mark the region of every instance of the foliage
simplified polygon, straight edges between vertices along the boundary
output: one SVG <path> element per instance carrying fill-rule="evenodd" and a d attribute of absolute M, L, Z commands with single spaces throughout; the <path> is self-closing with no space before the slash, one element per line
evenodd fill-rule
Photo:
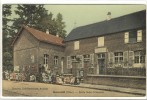
<path fill-rule="evenodd" d="M 65 29 L 64 31 L 65 26 L 65 22 L 63 22 L 62 14 L 58 13 L 57 16 L 56 20 L 57 30 L 58 33 L 56 34 L 59 34 L 60 37 L 65 38 L 66 36 L 65 32 L 66 33 Z"/>
<path fill-rule="evenodd" d="M 8 17 L 11 15 L 11 5 L 3 5 L 3 17 L 2 15 L 3 21 L 3 28 L 2 26 L 3 33 L 3 69 L 6 70 L 4 69 L 11 70 L 12 70 L 12 47 L 10 46 L 11 40 L 12 39 L 10 35 L 11 33 L 11 29 L 9 25 L 7 24 L 12 20 Z"/>
<path fill-rule="evenodd" d="M 41 31 L 46 32 L 47 28 L 49 30 L 50 34 L 56 35 L 57 33 L 60 37 L 65 38 L 66 34 L 66 31 L 64 30 L 65 26 L 65 22 L 63 22 L 63 19 L 62 14 L 59 13 L 56 18 L 53 18 L 53 14 L 51 11 L 48 15 L 48 9 L 47 11 L 44 7 L 44 5 L 26 5 L 28 4 L 18 5 L 16 7 L 15 14 L 19 16 L 16 18 L 10 19 L 11 17 L 12 12 L 11 9 L 11 5 L 5 4 L 4 3 L 2 11 L 3 15 L 2 16 L 3 24 L 2 28 L 3 32 L 3 69 L 10 70 L 12 70 L 13 62 L 13 50 L 11 44 L 15 37 L 16 37 L 16 33 L 18 32 L 21 27 L 21 25 L 26 25 L 30 27 L 32 27 Z M 12 25 L 10 24 L 11 22 L 12 24 Z"/>
<path fill-rule="evenodd" d="M 47 28 L 49 30 L 50 34 L 57 35 L 55 34 L 59 34 L 59 36 L 65 38 L 66 34 L 66 31 L 64 30 L 65 26 L 65 23 L 61 20 L 63 20 L 62 15 L 63 14 L 58 14 L 56 20 L 54 17 L 53 19 L 53 14 L 50 12 L 48 15 L 48 9 L 47 11 L 44 7 L 44 5 L 18 5 L 17 7 L 17 11 L 16 9 L 15 12 L 19 17 L 14 19 L 13 28 L 14 29 L 19 30 L 22 24 L 27 25 L 27 26 L 35 28 L 41 31 L 46 32 Z"/>

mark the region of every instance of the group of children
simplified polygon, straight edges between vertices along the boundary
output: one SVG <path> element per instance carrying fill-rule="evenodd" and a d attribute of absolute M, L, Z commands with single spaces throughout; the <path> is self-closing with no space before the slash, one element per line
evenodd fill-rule
<path fill-rule="evenodd" d="M 65 84 L 69 84 L 76 85 L 80 84 L 80 81 L 78 77 L 70 76 L 66 77 L 63 75 L 54 75 L 50 73 L 47 73 L 43 72 L 42 74 L 42 78 L 43 82 L 47 83 L 58 84 L 60 85 Z"/>

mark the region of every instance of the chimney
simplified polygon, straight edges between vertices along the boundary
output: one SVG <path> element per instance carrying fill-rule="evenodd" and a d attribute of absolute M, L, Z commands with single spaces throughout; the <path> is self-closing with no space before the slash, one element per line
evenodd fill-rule
<path fill-rule="evenodd" d="M 49 30 L 47 28 L 46 33 L 47 34 L 49 34 Z"/>
<path fill-rule="evenodd" d="M 107 21 L 110 20 L 111 20 L 111 12 L 108 12 L 107 15 Z"/>

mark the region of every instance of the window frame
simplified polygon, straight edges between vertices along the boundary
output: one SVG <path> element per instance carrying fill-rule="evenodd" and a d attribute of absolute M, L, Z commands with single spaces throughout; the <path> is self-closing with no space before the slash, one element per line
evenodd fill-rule
<path fill-rule="evenodd" d="M 123 62 L 124 58 L 123 59 L 123 52 L 114 52 L 114 60 L 115 64 L 119 64 Z M 117 57 L 117 61 L 116 63 L 116 59 Z M 122 55 L 120 55 L 121 53 Z M 117 54 L 117 55 L 116 56 L 116 54 Z M 121 60 L 121 58 L 122 58 L 122 59 Z"/>
<path fill-rule="evenodd" d="M 71 61 L 73 62 L 77 61 L 76 56 L 71 56 Z"/>
<path fill-rule="evenodd" d="M 43 61 L 44 65 L 48 65 L 49 54 L 48 56 L 48 54 L 44 54 L 44 63 Z"/>
<path fill-rule="evenodd" d="M 85 61 L 90 61 L 90 54 L 85 54 L 87 55 L 83 55 L 84 62 Z"/>
<path fill-rule="evenodd" d="M 143 55 L 142 53 L 144 52 L 142 50 L 134 51 L 134 62 L 135 64 L 141 64 L 141 63 L 145 63 L 145 54 Z M 137 53 L 139 53 L 137 54 Z M 142 59 L 143 58 L 143 60 Z M 136 60 L 136 59 L 138 59 Z M 137 60 L 138 60 L 138 61 Z M 137 61 L 137 62 L 136 62 Z"/>
<path fill-rule="evenodd" d="M 58 56 L 54 56 L 54 65 L 58 65 L 59 64 L 59 60 L 58 62 L 59 58 Z"/>
<path fill-rule="evenodd" d="M 142 42 L 142 30 L 141 29 L 139 30 L 132 30 L 128 32 L 125 32 L 124 35 L 124 43 L 127 43 L 125 44 L 129 43 L 133 43 Z M 133 41 L 133 36 L 130 35 L 132 34 L 133 35 L 134 33 L 134 39 Z M 132 38 L 132 42 L 131 40 Z"/>

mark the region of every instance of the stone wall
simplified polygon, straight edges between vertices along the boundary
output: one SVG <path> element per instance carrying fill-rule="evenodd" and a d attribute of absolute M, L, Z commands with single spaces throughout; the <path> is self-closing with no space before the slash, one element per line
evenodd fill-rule
<path fill-rule="evenodd" d="M 106 60 L 106 65 L 108 65 L 108 53 L 111 52 L 118 52 L 131 51 L 142 50 L 146 50 L 146 31 L 145 29 L 141 29 L 143 30 L 142 35 L 142 42 L 130 43 L 125 44 L 124 41 L 124 33 L 127 31 L 116 33 L 108 34 L 104 36 L 104 47 L 100 47 L 106 49 L 106 56 L 105 54 Z M 98 37 L 93 37 L 89 38 L 81 39 L 79 41 L 79 50 L 74 50 L 74 42 L 79 40 L 65 42 L 66 47 L 65 50 L 65 57 L 66 55 L 65 60 L 66 65 L 65 68 L 66 66 L 65 72 L 67 73 L 71 72 L 71 69 L 67 69 L 67 56 L 72 56 L 81 55 L 90 54 L 94 53 L 94 74 L 98 74 L 99 72 L 98 73 L 98 68 L 97 53 L 95 53 L 95 49 L 98 48 L 99 48 L 98 45 Z"/>
<path fill-rule="evenodd" d="M 146 77 L 140 77 L 132 76 L 134 77 L 130 76 L 121 76 L 105 75 L 88 75 L 86 79 L 84 79 L 84 83 L 93 84 L 103 85 L 116 86 L 130 88 L 145 89 L 146 89 Z"/>
<path fill-rule="evenodd" d="M 19 66 L 21 72 L 23 68 L 23 67 L 34 66 L 35 66 L 37 70 L 38 66 L 37 63 L 38 59 L 37 61 L 38 57 L 37 59 L 38 47 L 39 41 L 32 35 L 25 30 L 23 30 L 21 34 L 17 40 L 14 45 L 13 52 L 13 63 L 14 67 L 17 66 Z"/>
<path fill-rule="evenodd" d="M 44 54 L 48 54 L 49 55 L 48 64 L 48 68 L 49 68 L 55 72 L 56 73 L 61 74 L 61 59 L 65 60 L 63 59 L 65 58 L 64 53 L 64 48 L 66 47 L 54 45 L 41 42 L 40 41 L 39 49 L 39 53 L 38 54 L 39 58 L 39 62 L 38 63 L 42 65 L 43 65 Z M 54 65 L 54 56 L 58 56 L 58 65 Z M 63 66 L 65 66 L 65 61 L 63 61 Z"/>

